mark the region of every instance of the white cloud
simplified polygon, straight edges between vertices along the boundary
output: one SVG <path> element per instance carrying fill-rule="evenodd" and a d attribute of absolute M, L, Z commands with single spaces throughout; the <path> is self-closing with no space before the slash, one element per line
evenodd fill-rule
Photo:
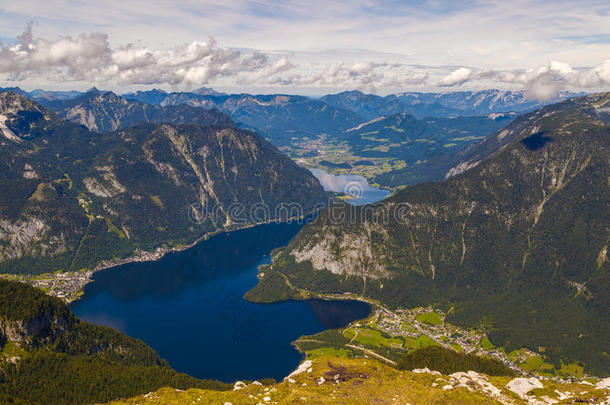
<path fill-rule="evenodd" d="M 353 62 L 400 63 L 406 66 L 381 73 L 385 68 L 374 68 L 375 73 L 384 76 L 373 85 L 384 93 L 407 90 L 407 86 L 422 83 L 421 76 L 429 74 L 426 90 L 438 90 L 437 84 L 451 72 L 446 66 L 461 66 L 475 73 L 463 87 L 487 87 L 499 84 L 495 81 L 483 82 L 480 71 L 525 71 L 528 67 L 544 65 L 553 60 L 561 60 L 572 66 L 596 66 L 610 55 L 608 0 L 522 0 L 500 1 L 468 0 L 401 1 L 361 0 L 312 0 L 308 2 L 272 0 L 185 0 L 178 2 L 167 0 L 107 0 L 100 2 L 77 0 L 21 0 L 4 2 L 0 15 L 3 35 L 20 30 L 27 21 L 38 20 L 37 30 L 45 39 L 71 34 L 73 40 L 80 39 L 79 32 L 101 31 L 107 34 L 114 51 L 126 43 L 140 44 L 126 53 L 142 53 L 140 63 L 147 65 L 147 50 L 166 49 L 212 34 L 226 50 L 244 48 L 263 51 L 270 58 L 265 68 L 269 72 L 276 59 L 270 55 L 288 54 L 292 69 L 277 73 L 257 75 L 257 71 L 240 70 L 239 80 L 225 69 L 220 71 L 198 67 L 182 73 L 195 81 L 213 77 L 215 86 L 231 86 L 238 91 L 247 91 L 265 81 L 279 83 L 266 85 L 270 92 L 285 79 L 298 75 L 303 78 L 311 74 L 342 63 L 348 69 Z M 125 63 L 117 60 L 116 66 L 102 73 L 109 75 L 134 59 L 136 55 L 127 55 Z M 361 56 L 358 61 L 342 59 L 345 51 L 357 51 Z M 31 79 L 27 85 L 45 85 L 45 81 Z M 151 73 L 142 65 L 143 82 Z M 242 51 L 242 57 L 248 56 L 251 51 Z M 417 65 L 427 67 L 423 69 L 407 67 Z M 394 85 L 385 89 L 380 83 Z M 359 77 L 372 77 L 362 72 Z M 592 73 L 592 82 L 599 75 Z M 346 84 L 354 81 L 341 79 Z"/>
<path fill-rule="evenodd" d="M 461 85 L 466 82 L 471 78 L 473 74 L 472 70 L 464 67 L 461 67 L 444 77 L 439 81 L 438 85 L 442 87 L 457 86 Z"/>
<path fill-rule="evenodd" d="M 339 88 L 358 89 L 375 92 L 377 88 L 416 86 L 424 84 L 427 80 L 429 75 L 425 72 L 416 72 L 410 71 L 410 67 L 402 64 L 395 64 L 368 62 L 355 62 L 351 63 L 340 62 L 331 64 L 313 64 L 299 67 L 300 73 L 271 77 L 264 83 L 272 85 L 323 88 Z"/>
<path fill-rule="evenodd" d="M 409 62 L 416 56 L 377 53 L 373 61 L 367 59 L 371 52 L 359 50 L 315 53 L 265 52 L 256 49 L 242 50 L 220 47 L 214 38 L 186 43 L 165 48 L 156 48 L 133 43 L 112 45 L 109 36 L 104 33 L 79 34 L 51 39 L 33 36 L 31 24 L 14 42 L 0 42 L 0 76 L 21 83 L 35 79 L 50 83 L 66 83 L 75 82 L 120 87 L 138 85 L 185 87 L 208 85 L 225 85 L 240 86 L 241 91 L 254 87 L 286 91 L 287 88 L 311 89 L 356 89 L 372 92 L 392 90 L 403 91 L 416 86 L 451 88 L 466 85 L 476 88 L 503 87 L 522 87 L 529 98 L 548 100 L 564 90 L 598 90 L 610 87 L 610 58 L 593 68 L 574 68 L 566 61 L 554 61 L 531 68 L 514 68 L 482 69 L 472 66 L 449 68 L 443 65 L 420 65 Z"/>
<path fill-rule="evenodd" d="M 223 78 L 230 78 L 240 85 L 257 85 L 360 88 L 374 91 L 378 87 L 401 87 L 426 83 L 428 73 L 410 71 L 407 65 L 397 63 L 377 63 L 368 61 L 340 62 L 325 64 L 311 64 L 301 67 L 300 71 L 290 72 L 295 68 L 286 55 L 265 53 L 254 50 L 244 52 L 229 48 L 220 48 L 212 37 L 207 40 L 188 43 L 161 50 L 130 44 L 111 47 L 107 34 L 99 33 L 66 36 L 53 40 L 34 38 L 30 24 L 15 44 L 0 43 L 0 74 L 6 74 L 10 80 L 19 81 L 39 77 L 58 82 L 83 81 L 95 84 L 142 85 L 205 85 Z"/>
<path fill-rule="evenodd" d="M 285 57 L 280 57 L 273 61 L 268 55 L 258 52 L 247 54 L 231 49 L 220 48 L 214 39 L 210 38 L 204 42 L 200 41 L 176 46 L 165 50 L 156 50 L 131 44 L 115 47 L 110 46 L 107 35 L 102 33 L 82 34 L 75 36 L 65 36 L 55 40 L 33 37 L 30 24 L 24 33 L 19 36 L 17 44 L 8 44 L 0 43 L 0 73 L 8 74 L 9 80 L 19 81 L 30 77 L 44 76 L 51 80 L 64 81 L 86 81 L 94 83 L 144 84 L 197 85 L 208 84 L 211 80 L 221 77 L 252 73 L 261 74 L 274 74 L 292 68 Z"/>
<path fill-rule="evenodd" d="M 556 96 L 559 92 L 570 89 L 575 90 L 584 90 L 602 88 L 610 86 L 610 59 L 607 59 L 599 67 L 575 70 L 567 63 L 559 61 L 553 61 L 535 68 L 515 70 L 478 70 L 462 67 L 443 77 L 437 84 L 442 87 L 451 87 L 460 86 L 468 82 L 472 83 L 481 82 L 493 85 L 499 83 L 519 85 L 525 90 L 526 97 L 543 101 L 549 100 Z"/>
<path fill-rule="evenodd" d="M 589 89 L 610 86 L 610 59 L 604 61 L 601 65 L 593 69 L 575 70 L 568 64 L 564 62 L 552 61 L 546 65 L 541 66 L 521 72 L 515 72 L 507 71 L 494 73 L 493 75 L 497 81 L 507 83 L 514 83 L 522 85 L 526 92 L 526 97 L 537 99 L 544 101 L 553 98 L 561 91 L 569 88 L 576 89 Z"/>

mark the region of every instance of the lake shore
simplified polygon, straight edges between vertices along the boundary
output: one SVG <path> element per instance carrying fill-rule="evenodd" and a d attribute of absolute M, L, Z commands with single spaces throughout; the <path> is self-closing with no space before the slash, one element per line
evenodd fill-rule
<path fill-rule="evenodd" d="M 98 272 L 131 263 L 148 262 L 158 261 L 169 254 L 185 251 L 213 237 L 223 234 L 272 223 L 289 223 L 297 221 L 305 221 L 313 213 L 300 217 L 295 217 L 284 221 L 274 220 L 229 227 L 205 234 L 188 245 L 172 246 L 161 246 L 153 251 L 140 251 L 129 257 L 106 260 L 99 263 L 92 269 L 85 269 L 74 272 L 65 272 L 60 270 L 52 273 L 32 274 L 0 274 L 0 278 L 23 282 L 41 289 L 49 295 L 60 298 L 67 303 L 71 303 L 77 300 L 82 296 L 85 286 L 93 281 L 93 275 Z"/>

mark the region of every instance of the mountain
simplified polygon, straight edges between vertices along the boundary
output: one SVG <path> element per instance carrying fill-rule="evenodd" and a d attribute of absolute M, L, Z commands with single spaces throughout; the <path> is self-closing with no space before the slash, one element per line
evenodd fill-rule
<path fill-rule="evenodd" d="M 270 138 L 294 159 L 302 158 L 305 148 L 303 136 L 293 137 L 292 126 L 308 123 L 308 131 L 314 142 L 320 136 L 325 136 L 324 145 L 343 145 L 349 147 L 349 153 L 340 155 L 341 162 L 327 161 L 330 157 L 323 150 L 308 151 L 308 164 L 328 169 L 338 164 L 363 173 L 384 167 L 382 160 L 395 166 L 394 170 L 376 174 L 372 178 L 376 183 L 389 188 L 413 184 L 418 182 L 440 180 L 451 167 L 459 162 L 456 152 L 482 139 L 508 123 L 512 117 L 506 113 L 486 116 L 445 118 L 417 120 L 403 113 L 385 117 L 379 117 L 341 132 L 345 122 L 334 129 L 331 136 L 319 135 L 314 138 L 313 123 L 309 121 L 275 122 L 278 115 L 295 117 L 302 113 L 297 104 L 305 99 L 285 99 L 287 107 L 278 112 L 279 106 L 270 104 L 255 108 L 245 95 L 242 99 L 231 96 L 226 99 L 223 105 L 232 115 L 241 114 L 247 109 L 251 120 L 274 131 L 281 125 L 292 134 L 290 138 Z M 128 100 L 111 92 L 104 92 L 94 89 L 77 98 L 51 101 L 44 103 L 63 118 L 85 126 L 92 131 L 107 132 L 132 126 L 140 122 L 171 123 L 192 123 L 204 126 L 210 125 L 225 126 L 233 125 L 231 119 L 210 104 L 204 104 L 207 109 L 186 104 L 164 105 L 153 105 L 138 101 Z M 157 90 L 146 93 L 151 97 L 161 94 L 168 95 Z M 275 96 L 273 103 L 278 102 Z"/>
<path fill-rule="evenodd" d="M 406 189 L 377 205 L 357 207 L 340 203 L 325 210 L 310 224 L 304 227 L 284 250 L 275 253 L 272 265 L 261 270 L 259 285 L 246 295 L 250 300 L 265 301 L 305 296 L 308 291 L 316 293 L 351 293 L 371 298 L 394 308 L 409 308 L 434 304 L 448 312 L 447 321 L 465 327 L 484 327 L 494 345 L 509 351 L 523 347 L 541 351 L 557 366 L 575 362 L 591 372 L 608 376 L 610 372 L 610 358 L 607 339 L 610 334 L 610 310 L 608 245 L 610 238 L 610 92 L 572 99 L 525 114 L 494 136 L 510 140 L 501 149 L 469 169 L 440 183 L 424 183 Z"/>
<path fill-rule="evenodd" d="M 155 89 L 144 91 L 138 91 L 133 93 L 129 93 L 123 94 L 123 97 L 129 100 L 143 102 L 148 104 L 161 105 L 166 98 L 168 97 L 168 93 L 160 89 Z"/>
<path fill-rule="evenodd" d="M 18 94 L 22 95 L 27 96 L 27 92 L 22 89 L 18 87 L 0 87 L 0 92 L 7 92 L 9 91 Z"/>
<path fill-rule="evenodd" d="M 42 404 L 66 404 L 99 403 L 123 397 L 143 394 L 165 386 L 171 386 L 177 389 L 196 388 L 218 389 L 225 390 L 231 388 L 228 384 L 212 381 L 198 380 L 185 374 L 177 373 L 151 348 L 139 340 L 129 337 L 110 328 L 91 324 L 76 318 L 63 301 L 23 283 L 0 279 L 0 402 L 5 403 L 16 403 L 17 399 Z"/>
<path fill-rule="evenodd" d="M 28 92 L 18 87 L 6 87 L 4 88 L 0 87 L 0 92 L 4 92 L 11 91 L 17 94 L 25 96 L 33 100 L 43 103 L 52 101 L 57 100 L 65 100 L 77 97 L 83 94 L 82 92 L 74 90 L 62 91 L 51 91 L 39 89 L 36 89 Z"/>
<path fill-rule="evenodd" d="M 211 88 L 203 87 L 190 91 L 194 94 L 201 95 L 217 95 L 215 96 L 225 95 L 225 93 L 218 92 Z"/>
<path fill-rule="evenodd" d="M 204 95 L 192 93 L 162 93 L 157 90 L 122 95 L 127 99 L 158 104 L 164 106 L 184 104 L 210 109 L 216 108 L 227 114 L 242 127 L 255 129 L 275 144 L 279 146 L 288 144 L 294 140 L 300 140 L 305 137 L 316 137 L 321 134 L 330 134 L 339 133 L 364 121 L 358 114 L 331 106 L 321 101 L 302 96 L 284 95 L 253 95 L 245 94 L 223 95 Z"/>
<path fill-rule="evenodd" d="M 371 94 L 366 94 L 360 91 L 355 90 L 353 91 L 347 91 L 336 94 L 325 95 L 319 99 L 330 105 L 357 113 L 367 120 L 371 120 L 377 117 L 400 114 L 404 112 L 404 105 L 395 97 L 390 96 L 384 97 Z"/>
<path fill-rule="evenodd" d="M 202 126 L 191 124 L 142 124 L 106 134 L 93 133 L 81 126 L 61 119 L 40 105 L 12 92 L 0 92 L 0 268 L 5 273 L 38 273 L 66 270 L 94 269 L 102 263 L 116 262 L 126 258 L 149 257 L 176 247 L 184 247 L 210 234 L 251 224 L 305 213 L 325 200 L 325 192 L 310 172 L 298 166 L 257 134 L 230 126 Z M 256 207 L 266 209 L 252 214 Z"/>
<path fill-rule="evenodd" d="M 367 94 L 357 91 L 348 91 L 322 97 L 321 100 L 330 105 L 347 110 L 354 111 L 366 119 L 372 119 L 379 116 L 406 113 L 420 119 L 428 117 L 448 117 L 482 115 L 494 113 L 515 112 L 525 112 L 572 97 L 583 95 L 582 93 L 575 93 L 563 92 L 553 99 L 543 103 L 536 100 L 526 99 L 524 91 L 505 91 L 491 90 L 439 93 L 408 92 L 388 95 L 384 97 Z"/>
<path fill-rule="evenodd" d="M 76 98 L 82 95 L 83 92 L 73 90 L 65 91 L 51 91 L 39 89 L 32 90 L 34 91 L 27 92 L 26 96 L 37 101 L 37 102 L 42 103 L 46 101 L 49 102 L 55 100 L 66 100 Z"/>
<path fill-rule="evenodd" d="M 180 105 L 163 107 L 135 101 L 129 101 L 111 92 L 102 92 L 96 89 L 75 98 L 64 100 L 54 100 L 43 104 L 52 109 L 61 117 L 67 120 L 86 126 L 89 130 L 103 133 L 125 128 L 144 122 L 156 123 L 193 124 L 204 126 L 218 126 L 229 127 L 235 125 L 227 115 L 215 109 L 210 110 L 186 105 Z"/>

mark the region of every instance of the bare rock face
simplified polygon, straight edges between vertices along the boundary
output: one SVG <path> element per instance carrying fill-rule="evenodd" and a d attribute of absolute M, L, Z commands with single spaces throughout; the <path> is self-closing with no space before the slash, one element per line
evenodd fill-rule
<path fill-rule="evenodd" d="M 0 134 L 4 139 L 14 143 L 20 143 L 25 139 L 30 137 L 33 127 L 42 126 L 46 124 L 53 119 L 54 115 L 37 104 L 22 96 L 9 91 L 10 92 L 0 92 Z"/>
<path fill-rule="evenodd" d="M 48 227 L 43 220 L 33 217 L 23 219 L 12 222 L 7 219 L 0 219 L 0 240 L 5 243 L 0 244 L 0 259 L 12 259 L 20 257 L 27 253 L 31 249 L 32 244 L 43 239 Z"/>
<path fill-rule="evenodd" d="M 23 348 L 35 348 L 52 341 L 58 336 L 65 332 L 73 320 L 61 317 L 49 312 L 50 313 L 42 313 L 31 319 L 23 319 L 13 320 L 4 318 L 0 318 L 0 330 L 7 340 Z"/>
<path fill-rule="evenodd" d="M 297 263 L 310 262 L 315 270 L 327 270 L 334 274 L 345 275 L 374 279 L 391 277 L 383 263 L 384 254 L 376 251 L 370 234 L 375 233 L 387 239 L 387 232 L 380 226 L 371 225 L 366 227 L 364 231 L 358 234 L 348 234 L 339 239 L 327 229 L 323 229 L 316 235 L 309 239 L 309 243 L 302 247 L 290 251 Z"/>
<path fill-rule="evenodd" d="M 510 381 L 506 386 L 506 388 L 515 393 L 523 399 L 527 399 L 527 393 L 534 389 L 540 388 L 544 387 L 542 383 L 537 379 L 533 377 L 529 378 L 516 378 Z"/>

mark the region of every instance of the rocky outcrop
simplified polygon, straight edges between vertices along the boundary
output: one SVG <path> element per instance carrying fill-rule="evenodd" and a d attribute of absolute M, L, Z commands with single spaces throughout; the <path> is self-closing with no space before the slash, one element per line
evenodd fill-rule
<path fill-rule="evenodd" d="M 0 247 L 0 260 L 14 259 L 22 256 L 28 252 L 31 248 L 33 243 L 43 240 L 48 227 L 43 220 L 34 217 L 24 218 L 13 222 L 8 219 L 0 219 Z"/>

